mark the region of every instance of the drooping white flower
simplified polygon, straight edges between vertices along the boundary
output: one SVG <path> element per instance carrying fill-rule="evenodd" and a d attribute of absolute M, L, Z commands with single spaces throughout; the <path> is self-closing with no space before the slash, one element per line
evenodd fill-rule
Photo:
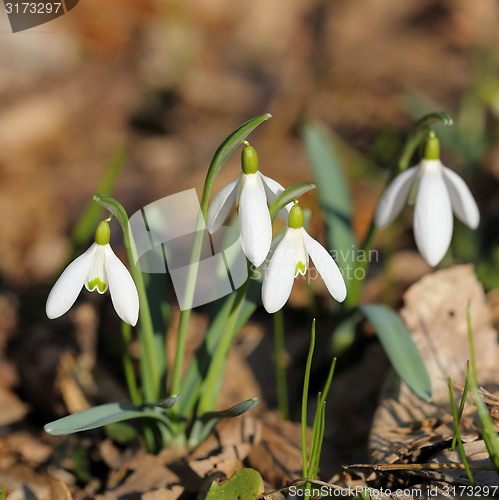
<path fill-rule="evenodd" d="M 461 221 L 472 229 L 476 229 L 480 220 L 479 210 L 471 192 L 461 177 L 443 165 L 439 158 L 439 146 L 437 137 L 431 136 L 427 143 L 424 157 L 417 166 L 411 167 L 396 177 L 390 184 L 382 196 L 377 207 L 375 215 L 375 223 L 378 228 L 383 228 L 392 222 L 395 217 L 399 214 L 409 198 L 409 203 L 413 202 L 413 198 L 415 193 L 414 228 L 414 234 L 417 247 L 421 254 L 430 265 L 435 266 L 443 259 L 450 245 L 453 229 L 453 212 Z"/>
<path fill-rule="evenodd" d="M 303 227 L 303 213 L 299 205 L 294 205 L 290 211 L 288 219 L 288 228 L 273 251 L 265 273 L 262 289 L 262 301 L 267 312 L 273 313 L 281 309 L 289 298 L 293 286 L 294 280 L 299 274 L 304 275 L 309 267 L 309 257 L 311 258 L 318 272 L 322 278 L 329 292 L 338 302 L 342 302 L 346 296 L 346 286 L 342 275 L 332 256 L 323 246 L 310 236 Z"/>
<path fill-rule="evenodd" d="M 107 221 L 102 221 L 96 231 L 95 242 L 87 251 L 72 262 L 63 272 L 51 290 L 46 303 L 46 314 L 51 319 L 58 318 L 69 310 L 76 300 L 84 285 L 88 291 L 98 290 L 98 294 L 102 294 L 109 288 L 113 305 L 120 318 L 133 326 L 137 323 L 139 310 L 139 299 L 135 284 L 128 270 L 113 252 L 109 243 L 110 237 L 109 225 Z"/>
<path fill-rule="evenodd" d="M 247 258 L 254 266 L 258 267 L 263 263 L 269 252 L 272 240 L 272 225 L 268 207 L 284 189 L 279 183 L 270 178 L 263 175 L 258 169 L 258 159 L 255 149 L 248 145 L 242 151 L 242 173 L 235 179 L 221 189 L 215 196 L 210 205 L 207 216 L 207 229 L 212 234 L 218 230 L 227 217 L 234 202 L 236 202 L 242 249 Z M 285 219 L 289 210 L 285 208 L 278 213 L 279 217 Z"/>

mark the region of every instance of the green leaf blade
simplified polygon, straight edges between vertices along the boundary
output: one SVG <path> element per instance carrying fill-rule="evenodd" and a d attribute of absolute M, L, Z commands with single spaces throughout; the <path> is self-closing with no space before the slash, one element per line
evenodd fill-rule
<path fill-rule="evenodd" d="M 321 207 L 324 211 L 327 231 L 327 242 L 329 246 L 335 253 L 334 258 L 344 275 L 348 275 L 351 269 L 355 267 L 355 250 L 357 243 L 352 227 L 353 205 L 349 190 L 349 187 L 334 145 L 331 132 L 320 122 L 310 122 L 303 128 L 303 138 L 307 154 L 313 175 L 318 188 L 318 198 Z"/>
<path fill-rule="evenodd" d="M 56 436 L 65 435 L 74 433 L 98 428 L 110 424 L 138 418 L 156 418 L 168 424 L 168 422 L 165 416 L 149 411 L 128 403 L 110 403 L 88 409 L 81 412 L 70 415 L 49 423 L 45 425 L 44 430 L 49 434 Z"/>
<path fill-rule="evenodd" d="M 82 245 L 92 236 L 101 214 L 102 209 L 90 201 L 84 210 L 77 223 L 73 231 L 72 236 L 73 243 L 76 247 Z M 110 195 L 114 189 L 125 160 L 125 150 L 122 146 L 115 150 L 96 191 L 105 195 Z"/>
<path fill-rule="evenodd" d="M 203 192 L 203 198 L 201 202 L 201 209 L 204 216 L 206 216 L 209 195 L 215 178 L 223 165 L 232 154 L 253 131 L 262 123 L 273 116 L 269 113 L 265 113 L 249 120 L 234 130 L 221 144 L 216 151 L 210 164 Z"/>
<path fill-rule="evenodd" d="M 258 405 L 260 399 L 256 398 L 252 398 L 237 404 L 225 410 L 210 412 L 202 415 L 201 419 L 204 421 L 208 421 L 214 418 L 218 419 L 227 418 L 233 418 L 241 415 L 249 411 Z"/>
<path fill-rule="evenodd" d="M 399 376 L 416 395 L 426 401 L 431 401 L 432 391 L 431 381 L 423 361 L 406 327 L 398 315 L 386 306 L 379 304 L 367 304 L 359 306 L 360 310 L 370 322 L 376 330 L 378 337 L 395 370 Z"/>
<path fill-rule="evenodd" d="M 280 210 L 296 198 L 298 198 L 305 193 L 311 190 L 316 188 L 315 184 L 310 183 L 306 182 L 300 182 L 288 188 L 281 193 L 274 201 L 269 208 L 271 219 L 273 222 Z"/>

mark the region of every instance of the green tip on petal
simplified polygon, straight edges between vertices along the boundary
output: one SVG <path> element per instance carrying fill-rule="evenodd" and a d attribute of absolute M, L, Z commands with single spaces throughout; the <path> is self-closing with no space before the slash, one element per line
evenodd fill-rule
<path fill-rule="evenodd" d="M 302 210 L 298 204 L 295 204 L 291 209 L 288 216 L 288 228 L 298 229 L 302 227 L 304 222 L 304 215 Z"/>
<path fill-rule="evenodd" d="M 95 236 L 95 240 L 97 244 L 101 245 L 105 245 L 109 244 L 110 240 L 110 230 L 109 223 L 105 220 L 100 222 L 96 230 Z"/>
<path fill-rule="evenodd" d="M 98 278 L 96 278 L 89 282 L 88 283 L 88 290 L 91 291 L 95 290 L 97 288 L 100 293 L 104 293 L 106 291 L 107 285 Z"/>
<path fill-rule="evenodd" d="M 255 174 L 258 170 L 258 156 L 255 149 L 248 144 L 243 150 L 241 155 L 241 159 L 242 169 L 245 174 Z"/>
<path fill-rule="evenodd" d="M 440 157 L 440 144 L 439 140 L 435 135 L 433 131 L 431 131 L 428 139 L 425 145 L 424 158 L 426 160 L 438 160 Z"/>
<path fill-rule="evenodd" d="M 295 271 L 295 278 L 299 275 L 297 274 L 305 275 L 306 271 L 306 264 L 300 261 L 296 264 Z"/>

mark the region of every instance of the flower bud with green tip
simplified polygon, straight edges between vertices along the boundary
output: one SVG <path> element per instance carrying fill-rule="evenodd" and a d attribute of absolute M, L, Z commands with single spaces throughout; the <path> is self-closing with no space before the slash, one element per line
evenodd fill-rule
<path fill-rule="evenodd" d="M 101 295 L 109 288 L 114 308 L 122 320 L 134 326 L 137 322 L 139 310 L 139 299 L 135 284 L 130 274 L 124 265 L 113 252 L 109 243 L 110 239 L 110 231 L 108 219 L 99 223 L 95 235 L 95 243 L 82 255 L 76 259 L 66 268 L 53 287 L 48 297 L 46 305 L 46 314 L 51 319 L 58 318 L 69 310 L 76 300 L 83 286 L 90 291 L 96 290 Z"/>
<path fill-rule="evenodd" d="M 207 227 L 210 233 L 216 232 L 227 217 L 234 202 L 236 201 L 242 248 L 249 261 L 258 268 L 263 263 L 269 252 L 272 239 L 272 226 L 268 207 L 284 189 L 279 183 L 263 175 L 258 169 L 258 156 L 254 148 L 250 146 L 248 142 L 244 141 L 246 145 L 242 151 L 241 160 L 242 172 L 237 178 L 222 188 L 215 196 L 210 205 L 207 216 Z M 278 215 L 282 218 L 287 217 L 287 210 L 283 209 Z"/>
<path fill-rule="evenodd" d="M 281 309 L 289 298 L 293 286 L 294 280 L 299 274 L 304 275 L 309 267 L 310 256 L 318 272 L 324 281 L 329 292 L 338 302 L 342 302 L 346 296 L 346 286 L 342 275 L 333 258 L 327 250 L 307 233 L 303 226 L 304 218 L 303 211 L 296 203 L 290 210 L 288 218 L 288 227 L 283 236 L 275 240 L 275 248 L 272 252 L 269 263 L 266 269 L 262 289 L 262 301 L 265 308 L 269 313 L 274 313 Z"/>
<path fill-rule="evenodd" d="M 453 213 L 465 224 L 474 230 L 478 226 L 480 218 L 478 207 L 469 189 L 461 177 L 443 165 L 440 159 L 440 146 L 439 141 L 432 130 L 425 145 L 424 156 L 420 163 L 404 171 L 391 182 L 383 194 L 377 206 L 375 217 L 375 223 L 378 228 L 385 228 L 400 213 L 407 200 L 415 201 L 414 220 L 414 232 L 416 244 L 421 254 L 430 265 L 435 266 L 443 259 L 450 245 L 453 229 Z"/>

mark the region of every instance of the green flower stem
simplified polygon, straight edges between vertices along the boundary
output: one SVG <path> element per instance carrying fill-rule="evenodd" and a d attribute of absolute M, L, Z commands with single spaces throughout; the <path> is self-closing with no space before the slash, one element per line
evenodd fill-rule
<path fill-rule="evenodd" d="M 130 267 L 131 274 L 136 285 L 139 298 L 140 307 L 139 324 L 139 342 L 141 349 L 141 362 L 143 369 L 144 379 L 143 383 L 145 400 L 155 401 L 161 398 L 161 386 L 160 373 L 154 337 L 154 330 L 144 282 L 142 274 L 135 265 L 131 248 L 131 243 L 129 238 L 124 238 L 125 247 Z"/>
<path fill-rule="evenodd" d="M 191 304 L 194 291 L 198 268 L 197 263 L 201 254 L 202 240 L 204 225 L 207 217 L 208 203 L 213 183 L 220 169 L 227 159 L 256 127 L 272 116 L 267 112 L 248 121 L 233 131 L 218 148 L 211 162 L 205 179 L 200 207 L 200 216 L 198 222 L 196 235 L 194 240 L 190 271 L 188 275 L 186 289 L 186 304 Z M 170 390 L 171 395 L 179 393 L 184 359 L 188 325 L 191 313 L 191 308 L 186 308 L 181 313 L 178 332 L 176 355 L 172 373 L 172 380 Z M 172 407 L 172 418 L 177 428 L 176 418 L 180 408 Z"/>
<path fill-rule="evenodd" d="M 123 361 L 124 370 L 130 397 L 133 404 L 140 407 L 142 403 L 142 397 L 138 389 L 132 361 L 130 355 L 131 331 L 131 325 L 123 321 L 121 327 L 123 339 L 122 357 Z"/>
<path fill-rule="evenodd" d="M 191 306 L 181 311 L 178 330 L 175 359 L 173 366 L 170 390 L 170 394 L 176 394 L 180 393 L 180 389 L 182 373 L 184 362 L 188 328 L 191 312 Z M 185 304 L 192 304 L 198 271 L 203 239 L 204 219 L 206 215 L 206 211 L 201 209 L 202 217 L 198 217 L 191 258 L 191 265 L 189 269 L 186 286 L 185 299 Z M 176 419 L 179 409 L 175 405 L 172 409 L 172 418 L 176 429 L 178 426 Z"/>
<path fill-rule="evenodd" d="M 221 338 L 209 367 L 202 391 L 197 413 L 198 419 L 204 414 L 214 410 L 218 393 L 225 369 L 228 354 L 237 333 L 236 327 L 241 310 L 245 300 L 252 277 L 251 275 L 246 281 L 236 292 L 236 297 Z"/>
<path fill-rule="evenodd" d="M 141 352 L 141 370 L 143 377 L 144 398 L 151 401 L 157 401 L 160 397 L 160 385 L 161 387 L 159 364 L 155 347 L 154 330 L 147 296 L 142 274 L 136 267 L 132 249 L 133 241 L 130 234 L 128 215 L 122 205 L 114 199 L 102 194 L 96 194 L 93 199 L 109 211 L 117 220 L 120 227 L 132 277 L 136 286 L 139 298 L 140 308 L 138 336 Z"/>
<path fill-rule="evenodd" d="M 434 122 L 441 122 L 449 126 L 453 125 L 453 119 L 448 113 L 431 113 L 426 115 L 416 122 L 412 128 L 407 140 L 399 156 L 399 160 L 391 170 L 385 185 L 384 192 L 393 179 L 408 168 L 411 159 L 414 153 L 423 141 L 427 139 L 431 131 L 429 125 Z M 363 261 L 358 263 L 353 274 L 353 279 L 343 306 L 347 310 L 353 309 L 358 305 L 362 284 L 367 271 L 368 262 Z M 366 255 L 369 251 L 373 249 L 377 233 L 377 229 L 374 222 L 374 212 L 373 214 L 369 228 L 362 244 L 360 248 L 361 254 Z"/>
<path fill-rule="evenodd" d="M 286 361 L 284 339 L 284 326 L 282 309 L 274 313 L 274 329 L 275 351 L 276 375 L 277 398 L 279 411 L 280 415 L 283 420 L 289 420 L 289 407 L 287 391 L 286 376 Z"/>
<path fill-rule="evenodd" d="M 185 297 L 185 304 L 192 304 L 196 283 L 200 257 L 202 248 L 204 224 L 207 216 L 208 202 L 213 180 L 210 175 L 210 168 L 205 181 L 202 195 L 200 217 L 198 217 L 191 258 L 189 272 L 187 279 Z M 172 372 L 172 376 L 170 390 L 170 394 L 176 394 L 180 392 L 181 380 L 185 354 L 188 326 L 191 314 L 191 307 L 188 307 L 181 311 L 178 330 L 175 359 Z M 172 407 L 172 418 L 177 431 L 180 424 L 175 420 L 180 408 Z"/>

